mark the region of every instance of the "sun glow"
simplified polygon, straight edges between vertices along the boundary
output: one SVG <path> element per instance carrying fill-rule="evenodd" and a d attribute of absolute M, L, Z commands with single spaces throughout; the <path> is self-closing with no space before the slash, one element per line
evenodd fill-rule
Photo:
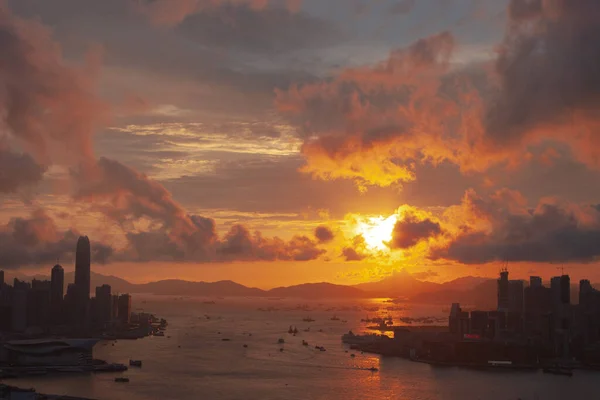
<path fill-rule="evenodd" d="M 389 248 L 386 243 L 392 239 L 392 233 L 395 225 L 398 219 L 398 215 L 394 214 L 389 217 L 385 218 L 382 216 L 365 218 L 358 221 L 355 230 L 357 234 L 362 235 L 368 248 L 375 250 L 388 250 Z"/>

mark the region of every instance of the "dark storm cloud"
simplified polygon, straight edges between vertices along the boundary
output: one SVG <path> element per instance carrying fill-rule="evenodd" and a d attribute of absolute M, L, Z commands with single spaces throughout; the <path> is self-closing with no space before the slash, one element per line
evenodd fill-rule
<path fill-rule="evenodd" d="M 543 8 L 540 1 L 512 0 L 510 6 L 514 24 L 510 26 L 496 62 L 496 71 L 502 83 L 494 101 L 489 107 L 485 121 L 488 134 L 501 143 L 513 142 L 535 128 L 549 128 L 554 124 L 567 123 L 578 114 L 586 120 L 584 125 L 595 126 L 600 122 L 596 110 L 600 104 L 600 77 L 598 70 L 600 55 L 600 2 L 593 0 L 562 0 L 545 2 Z M 573 119 L 574 129 L 579 124 Z M 574 138 L 564 137 L 567 142 Z"/>
<path fill-rule="evenodd" d="M 0 228 L 0 267 L 7 268 L 16 268 L 55 263 L 58 258 L 64 261 L 72 261 L 79 233 L 73 230 L 59 231 L 54 222 L 43 210 L 35 210 L 29 218 L 13 218 L 4 226 Z M 107 263 L 113 253 L 112 247 L 102 243 L 92 242 L 92 261 L 96 263 Z"/>
<path fill-rule="evenodd" d="M 95 127 L 105 116 L 105 107 L 93 94 L 93 79 L 95 64 L 90 57 L 88 64 L 81 67 L 69 65 L 63 60 L 60 48 L 53 41 L 49 30 L 38 22 L 21 19 L 12 14 L 4 3 L 0 3 L 0 45 L 2 49 L 0 67 L 0 108 L 3 124 L 39 162 L 47 164 L 60 153 L 61 161 L 70 159 L 77 161 L 89 159 L 92 155 L 91 137 Z"/>
<path fill-rule="evenodd" d="M 473 192 L 468 192 L 463 201 L 463 206 L 473 218 L 487 225 L 488 229 L 475 229 L 466 224 L 445 248 L 434 251 L 434 258 L 445 258 L 467 264 L 478 264 L 498 260 L 540 262 L 590 262 L 596 260 L 600 254 L 600 212 L 592 206 L 563 205 L 543 202 L 534 209 L 527 209 L 523 204 L 523 199 L 514 193 L 506 191 L 497 193 L 490 198 L 479 197 Z"/>
<path fill-rule="evenodd" d="M 30 155 L 26 154 L 20 154 L 12 152 L 7 149 L 3 149 L 0 144 L 0 193 L 11 193 L 15 192 L 21 187 L 35 184 L 41 181 L 46 168 L 36 163 Z"/>
<path fill-rule="evenodd" d="M 392 238 L 390 242 L 390 247 L 394 249 L 407 249 L 414 246 L 421 241 L 440 235 L 442 231 L 440 224 L 427 218 L 421 219 L 416 215 L 407 212 L 395 225 L 392 234 Z"/>
<path fill-rule="evenodd" d="M 315 230 L 314 236 L 318 239 L 320 243 L 325 243 L 329 242 L 333 240 L 335 235 L 331 229 L 325 226 L 318 226 Z"/>
<path fill-rule="evenodd" d="M 278 238 L 265 238 L 258 232 L 251 234 L 247 228 L 241 225 L 234 225 L 225 236 L 217 249 L 217 253 L 220 258 L 227 261 L 231 260 L 268 261 L 282 260 L 287 261 L 307 261 L 314 260 L 326 252 L 324 250 L 317 248 L 317 243 L 311 239 L 305 236 L 295 236 L 290 241 L 286 242 Z"/>
<path fill-rule="evenodd" d="M 344 38 L 341 32 L 330 22 L 300 13 L 295 13 L 279 7 L 268 7 L 259 11 L 247 6 L 237 6 L 230 4 L 226 4 L 219 7 L 212 8 L 186 19 L 177 29 L 178 33 L 191 40 L 200 44 L 244 52 L 268 55 L 314 48 L 321 48 L 340 43 Z"/>

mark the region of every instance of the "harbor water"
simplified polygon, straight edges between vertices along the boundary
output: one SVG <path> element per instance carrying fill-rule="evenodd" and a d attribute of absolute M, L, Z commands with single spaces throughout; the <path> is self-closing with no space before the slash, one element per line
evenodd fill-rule
<path fill-rule="evenodd" d="M 489 372 L 447 367 L 435 367 L 398 358 L 389 358 L 352 351 L 341 343 L 340 336 L 350 330 L 359 333 L 366 327 L 361 318 L 391 315 L 397 323 L 399 317 L 443 317 L 440 307 L 387 303 L 382 300 L 348 301 L 312 301 L 285 299 L 213 299 L 202 299 L 135 295 L 134 309 L 142 309 L 167 319 L 169 324 L 164 337 L 150 337 L 139 340 L 106 341 L 98 343 L 94 351 L 95 358 L 128 364 L 130 359 L 143 361 L 143 368 L 132 367 L 124 373 L 75 374 L 53 375 L 11 380 L 4 382 L 19 387 L 34 387 L 41 393 L 61 394 L 99 399 L 130 400 L 165 399 L 286 399 L 335 399 L 471 400 L 548 400 L 597 398 L 599 372 L 577 371 L 573 377 L 546 375 L 541 372 Z M 129 383 L 115 383 L 115 377 L 129 377 Z M 287 333 L 291 325 L 299 330 L 297 336 Z M 314 346 L 323 346 L 327 351 L 320 351 Z M 316 321 L 305 322 L 308 316 Z"/>

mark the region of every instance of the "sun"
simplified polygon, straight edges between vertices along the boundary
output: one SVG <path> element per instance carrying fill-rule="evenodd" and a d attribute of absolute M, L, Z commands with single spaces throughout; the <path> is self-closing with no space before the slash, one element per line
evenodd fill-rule
<path fill-rule="evenodd" d="M 394 214 L 386 218 L 382 216 L 376 217 L 369 217 L 358 220 L 354 233 L 362 235 L 368 248 L 372 250 L 379 250 L 384 251 L 389 249 L 386 243 L 392 239 L 392 233 L 395 225 L 398 219 L 398 215 Z"/>

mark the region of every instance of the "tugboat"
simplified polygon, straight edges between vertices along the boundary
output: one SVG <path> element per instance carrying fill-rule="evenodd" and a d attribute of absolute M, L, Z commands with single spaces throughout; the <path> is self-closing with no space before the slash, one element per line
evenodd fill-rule
<path fill-rule="evenodd" d="M 547 373 L 549 374 L 567 376 L 571 377 L 573 376 L 573 372 L 570 368 L 558 365 L 554 365 L 556 366 L 544 367 L 543 369 L 543 373 Z"/>

